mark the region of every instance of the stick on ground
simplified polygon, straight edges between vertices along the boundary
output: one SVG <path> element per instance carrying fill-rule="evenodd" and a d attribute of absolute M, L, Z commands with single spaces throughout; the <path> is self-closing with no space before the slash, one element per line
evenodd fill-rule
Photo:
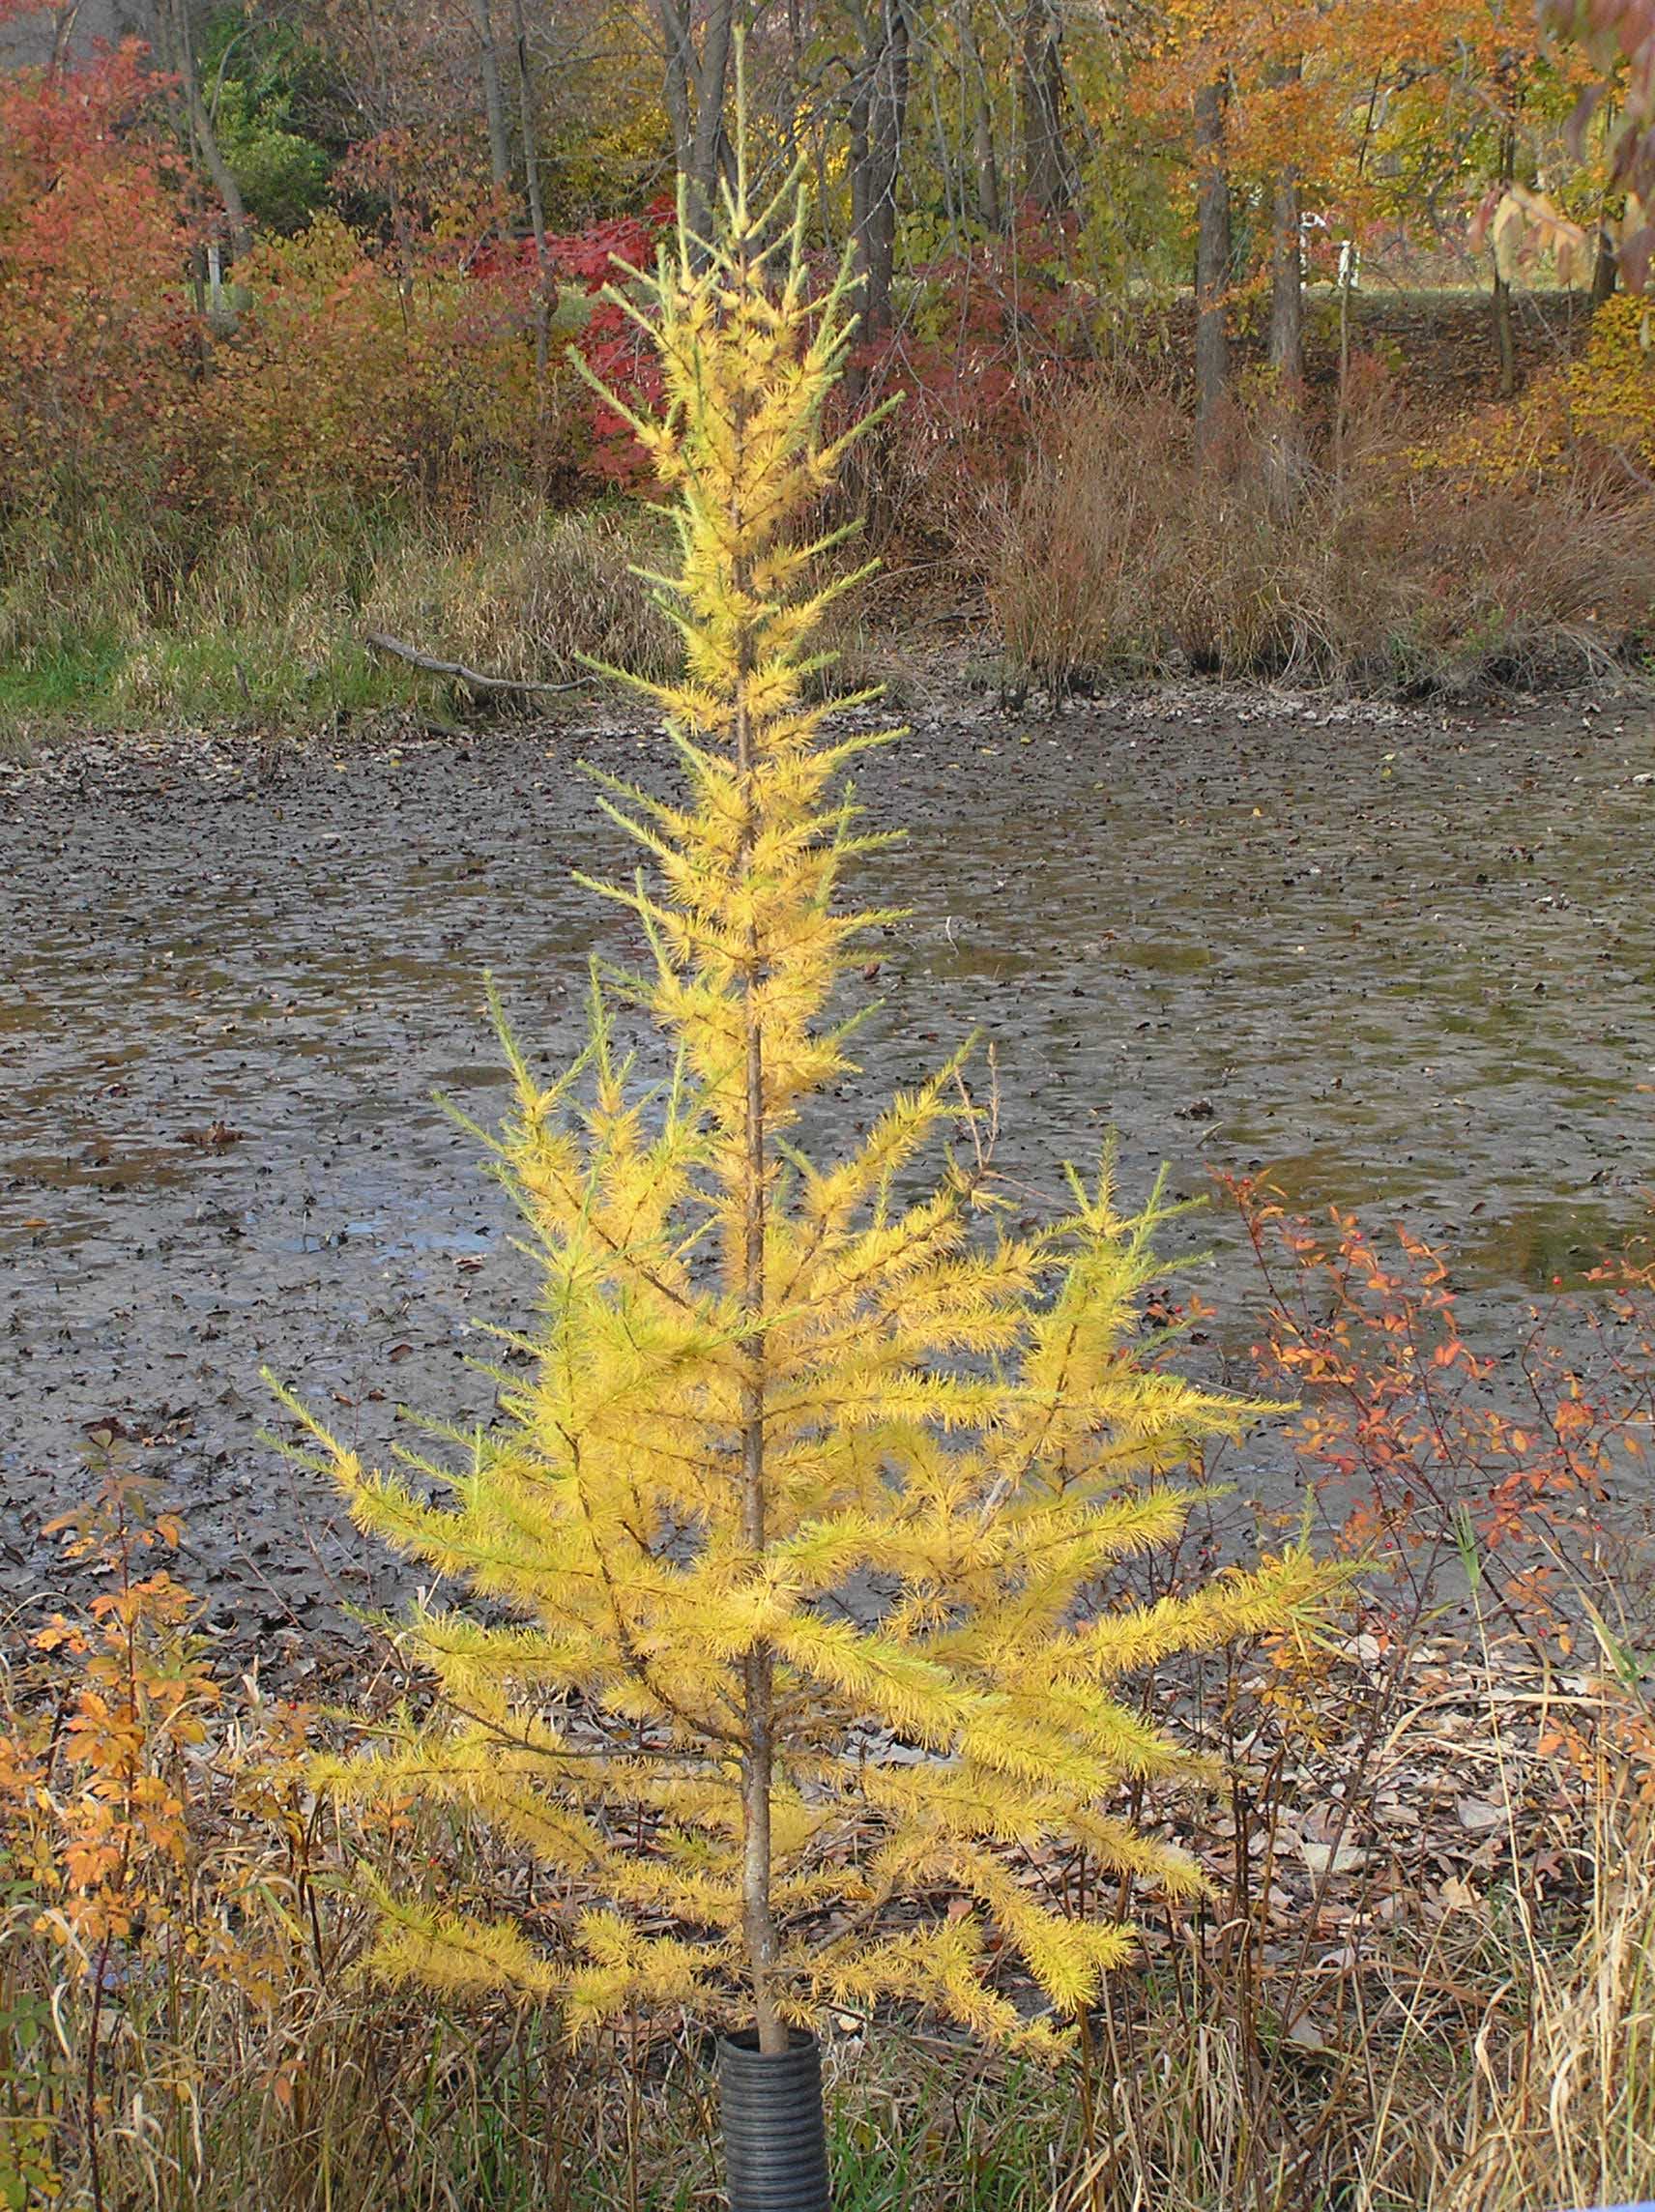
<path fill-rule="evenodd" d="M 477 691 L 503 691 L 533 694 L 564 693 L 581 688 L 580 681 L 545 684 L 490 675 L 427 654 L 404 642 L 380 632 L 367 632 L 363 641 L 370 649 L 403 659 L 421 670 L 456 679 Z"/>

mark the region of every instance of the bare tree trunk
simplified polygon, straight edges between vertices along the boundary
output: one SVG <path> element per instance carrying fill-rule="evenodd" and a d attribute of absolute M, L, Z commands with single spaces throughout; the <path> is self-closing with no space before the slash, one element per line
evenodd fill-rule
<path fill-rule="evenodd" d="M 710 227 L 717 201 L 717 183 L 724 151 L 724 111 L 734 23 L 733 0 L 711 0 L 706 18 L 697 93 L 691 175 L 692 189 L 703 209 L 702 222 Z"/>
<path fill-rule="evenodd" d="M 1065 92 L 1061 59 L 1061 22 L 1055 0 L 1026 0 L 1022 25 L 1022 83 L 1025 189 L 1031 202 L 1044 215 L 1060 214 L 1072 205 L 1077 181 L 1062 131 Z"/>
<path fill-rule="evenodd" d="M 828 183 L 825 120 L 821 103 L 811 102 L 808 116 L 809 158 L 816 183 L 814 214 L 830 256 L 835 256 L 832 198 Z M 787 0 L 786 14 L 788 30 L 791 81 L 797 102 L 802 98 L 805 82 L 805 40 L 801 0 Z M 797 145 L 797 105 L 790 121 L 790 136 Z"/>
<path fill-rule="evenodd" d="M 690 83 L 696 66 L 692 43 L 689 0 L 658 0 L 657 14 L 662 35 L 664 53 L 663 101 L 672 133 L 675 165 L 682 177 L 689 176 L 693 146 L 693 113 Z"/>
<path fill-rule="evenodd" d="M 544 273 L 546 258 L 546 239 L 527 21 L 524 0 L 511 0 L 516 81 L 527 203 L 537 266 Z"/>
<path fill-rule="evenodd" d="M 479 46 L 479 62 L 489 151 L 491 181 L 497 189 L 509 187 L 511 179 L 510 147 L 490 0 L 471 0 L 471 12 Z"/>
<path fill-rule="evenodd" d="M 975 29 L 972 0 L 957 0 L 956 11 L 964 97 L 974 177 L 977 218 L 985 230 L 993 234 L 1002 228 L 1003 209 L 987 80 Z"/>
<path fill-rule="evenodd" d="M 1296 169 L 1281 170 L 1276 181 L 1272 218 L 1271 298 L 1268 353 L 1273 387 L 1266 460 L 1271 493 L 1277 501 L 1290 500 L 1305 460 L 1302 260 L 1299 184 Z"/>
<path fill-rule="evenodd" d="M 1303 382 L 1303 272 L 1300 176 L 1297 166 L 1289 162 L 1276 175 L 1273 197 L 1271 246 L 1271 308 L 1267 358 L 1281 394 L 1296 403 Z M 1285 90 L 1301 78 L 1301 64 L 1295 61 L 1272 72 L 1271 82 L 1276 90 Z"/>
<path fill-rule="evenodd" d="M 48 66 L 48 79 L 53 82 L 59 77 L 67 61 L 79 10 L 79 0 L 69 0 L 69 4 L 56 7 L 52 15 L 53 33 L 51 57 Z"/>
<path fill-rule="evenodd" d="M 1618 252 L 1606 219 L 1600 222 L 1590 293 L 1590 306 L 1594 311 L 1615 294 L 1618 282 Z"/>
<path fill-rule="evenodd" d="M 405 200 L 392 166 L 389 174 L 387 191 L 397 256 L 399 304 L 405 337 L 410 332 L 414 258 L 412 231 Z M 386 56 L 384 35 L 376 0 L 363 0 L 363 12 L 378 111 L 377 128 L 385 129 L 395 112 Z"/>
<path fill-rule="evenodd" d="M 890 328 L 896 235 L 896 203 L 909 98 L 911 34 L 905 0 L 876 0 L 876 8 L 862 18 L 863 61 L 853 90 L 850 120 L 855 266 L 860 289 L 860 314 L 863 333 L 875 336 Z"/>
<path fill-rule="evenodd" d="M 1498 395 L 1503 399 L 1514 397 L 1517 390 L 1517 359 L 1510 281 L 1496 271 L 1493 284 L 1493 300 L 1496 346 L 1499 367 Z"/>
<path fill-rule="evenodd" d="M 1303 306 L 1299 184 L 1296 170 L 1287 169 L 1278 175 L 1273 202 L 1270 323 L 1267 360 L 1284 391 L 1295 392 L 1303 383 Z"/>
<path fill-rule="evenodd" d="M 186 0 L 171 0 L 171 67 L 179 77 L 190 132 L 197 155 L 224 209 L 231 249 L 236 259 L 244 258 L 251 249 L 251 229 L 239 185 L 221 150 L 203 101 L 189 37 Z"/>
<path fill-rule="evenodd" d="M 1494 324 L 1499 369 L 1499 397 L 1513 398 L 1517 389 L 1517 364 L 1511 283 L 1500 272 L 1496 258 L 1493 286 Z M 1498 186 L 1508 191 L 1514 182 L 1516 155 L 1516 126 L 1509 116 L 1502 127 L 1499 143 Z M 1496 80 L 1503 93 L 1508 91 L 1513 77 L 1509 63 L 1502 65 Z"/>
<path fill-rule="evenodd" d="M 690 229 L 700 239 L 710 236 L 724 148 L 724 112 L 734 24 L 734 0 L 708 0 L 699 53 L 695 42 L 695 0 L 657 0 L 657 15 L 664 45 L 663 99 L 673 134 L 676 164 L 686 185 Z"/>
<path fill-rule="evenodd" d="M 1232 250 L 1231 199 L 1226 157 L 1224 116 L 1225 87 L 1217 78 L 1201 89 L 1195 102 L 1198 181 L 1195 368 L 1198 445 L 1210 439 L 1216 416 L 1226 396 L 1229 380 L 1227 305 Z"/>
<path fill-rule="evenodd" d="M 536 343 L 536 462 L 537 474 L 544 456 L 545 406 L 551 309 L 551 290 L 537 145 L 525 0 L 511 0 L 516 81 L 528 208 L 536 258 L 537 286 L 535 322 Z"/>

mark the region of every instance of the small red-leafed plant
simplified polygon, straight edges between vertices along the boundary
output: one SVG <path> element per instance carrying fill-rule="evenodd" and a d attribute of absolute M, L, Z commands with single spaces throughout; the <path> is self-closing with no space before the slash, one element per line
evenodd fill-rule
<path fill-rule="evenodd" d="M 1303 1401 L 1292 1439 L 1322 1515 L 1348 1548 L 1385 1556 L 1401 1585 L 1427 1603 L 1442 1569 L 1469 1553 L 1513 1620 L 1573 1640 L 1557 1605 L 1564 1590 L 1594 1580 L 1609 1534 L 1604 1505 L 1655 1440 L 1655 1269 L 1633 1255 L 1592 1272 L 1589 1298 L 1572 1302 L 1568 1345 L 1553 1315 L 1535 1308 L 1524 1338 L 1503 1361 L 1474 1348 L 1463 1330 L 1459 1298 L 1445 1260 L 1433 1246 L 1398 1227 L 1384 1242 L 1353 1214 L 1334 1208 L 1320 1225 L 1288 1213 L 1262 1182 L 1230 1183 L 1267 1290 L 1265 1335 L 1255 1351 L 1268 1375 Z"/>

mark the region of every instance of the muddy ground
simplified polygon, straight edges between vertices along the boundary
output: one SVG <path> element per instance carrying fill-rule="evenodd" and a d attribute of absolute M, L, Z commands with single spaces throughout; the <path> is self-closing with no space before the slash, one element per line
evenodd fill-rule
<path fill-rule="evenodd" d="M 627 955 L 632 926 L 569 879 L 631 866 L 576 759 L 653 781 L 668 771 L 654 736 L 615 729 L 276 751 L 206 739 L 68 747 L 0 771 L 0 1592 L 39 1601 L 60 1579 L 42 1523 L 87 1493 L 89 1431 L 108 1424 L 186 1516 L 186 1562 L 225 1635 L 270 1644 L 399 1586 L 317 1485 L 259 1439 L 272 1414 L 260 1365 L 293 1381 L 369 1453 L 405 1435 L 398 1403 L 467 1420 L 489 1409 L 480 1325 L 525 1315 L 531 1272 L 508 1242 L 508 1205 L 432 1093 L 487 1121 L 505 1100 L 480 978 L 492 970 L 524 1041 L 550 1066 L 576 1049 L 588 954 Z M 1453 1254 L 1485 1343 L 1510 1347 L 1533 1296 L 1571 1283 L 1647 1216 L 1655 1076 L 1655 712 L 1630 702 L 1524 708 L 1469 725 L 1434 713 L 1194 697 L 1083 705 L 1054 718 L 933 710 L 860 776 L 873 825 L 912 824 L 911 842 L 870 866 L 870 895 L 913 908 L 853 988 L 884 1002 L 864 1034 L 864 1077 L 826 1106 L 821 1133 L 861 1125 L 873 1102 L 978 1026 L 997 1051 L 1003 1095 L 1002 1163 L 1040 1203 L 1063 1155 L 1089 1157 L 1114 1126 L 1127 1190 L 1142 1191 L 1164 1157 L 1180 1191 L 1202 1189 L 1212 1168 L 1273 1169 L 1292 1196 L 1402 1219 Z M 1216 1241 L 1198 1287 L 1219 1308 L 1218 1342 L 1243 1346 L 1259 1293 L 1228 1223 L 1216 1216 L 1185 1242 Z M 1267 1438 L 1242 1463 L 1243 1489 L 1286 1504 L 1298 1473 Z"/>

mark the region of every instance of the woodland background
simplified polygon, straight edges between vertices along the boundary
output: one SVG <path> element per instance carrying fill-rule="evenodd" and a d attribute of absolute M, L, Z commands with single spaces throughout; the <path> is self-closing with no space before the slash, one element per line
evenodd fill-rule
<path fill-rule="evenodd" d="M 863 317 L 847 404 L 904 392 L 908 400 L 848 491 L 892 572 L 874 627 L 900 602 L 912 647 L 968 635 L 1011 684 L 1188 669 L 1414 689 L 1593 671 L 1641 653 L 1649 613 L 1641 542 L 1655 435 L 1655 381 L 1640 283 L 1649 239 L 1616 150 L 1624 84 L 1582 117 L 1600 61 L 1543 34 L 1528 0 L 1170 0 L 1116 7 L 942 0 L 737 10 L 732 0 L 608 6 L 594 0 L 259 0 L 251 7 L 17 10 L 0 25 L 0 704 L 12 726 L 222 717 L 311 724 L 452 693 L 364 645 L 383 632 L 488 672 L 556 684 L 578 674 L 574 653 L 665 650 L 624 566 L 653 529 L 630 435 L 572 373 L 570 346 L 620 391 L 650 396 L 644 356 L 601 286 L 658 242 L 680 171 L 703 210 L 725 162 L 732 34 L 742 16 L 757 132 L 777 166 L 801 154 L 814 183 L 823 264 L 853 250 Z"/>

